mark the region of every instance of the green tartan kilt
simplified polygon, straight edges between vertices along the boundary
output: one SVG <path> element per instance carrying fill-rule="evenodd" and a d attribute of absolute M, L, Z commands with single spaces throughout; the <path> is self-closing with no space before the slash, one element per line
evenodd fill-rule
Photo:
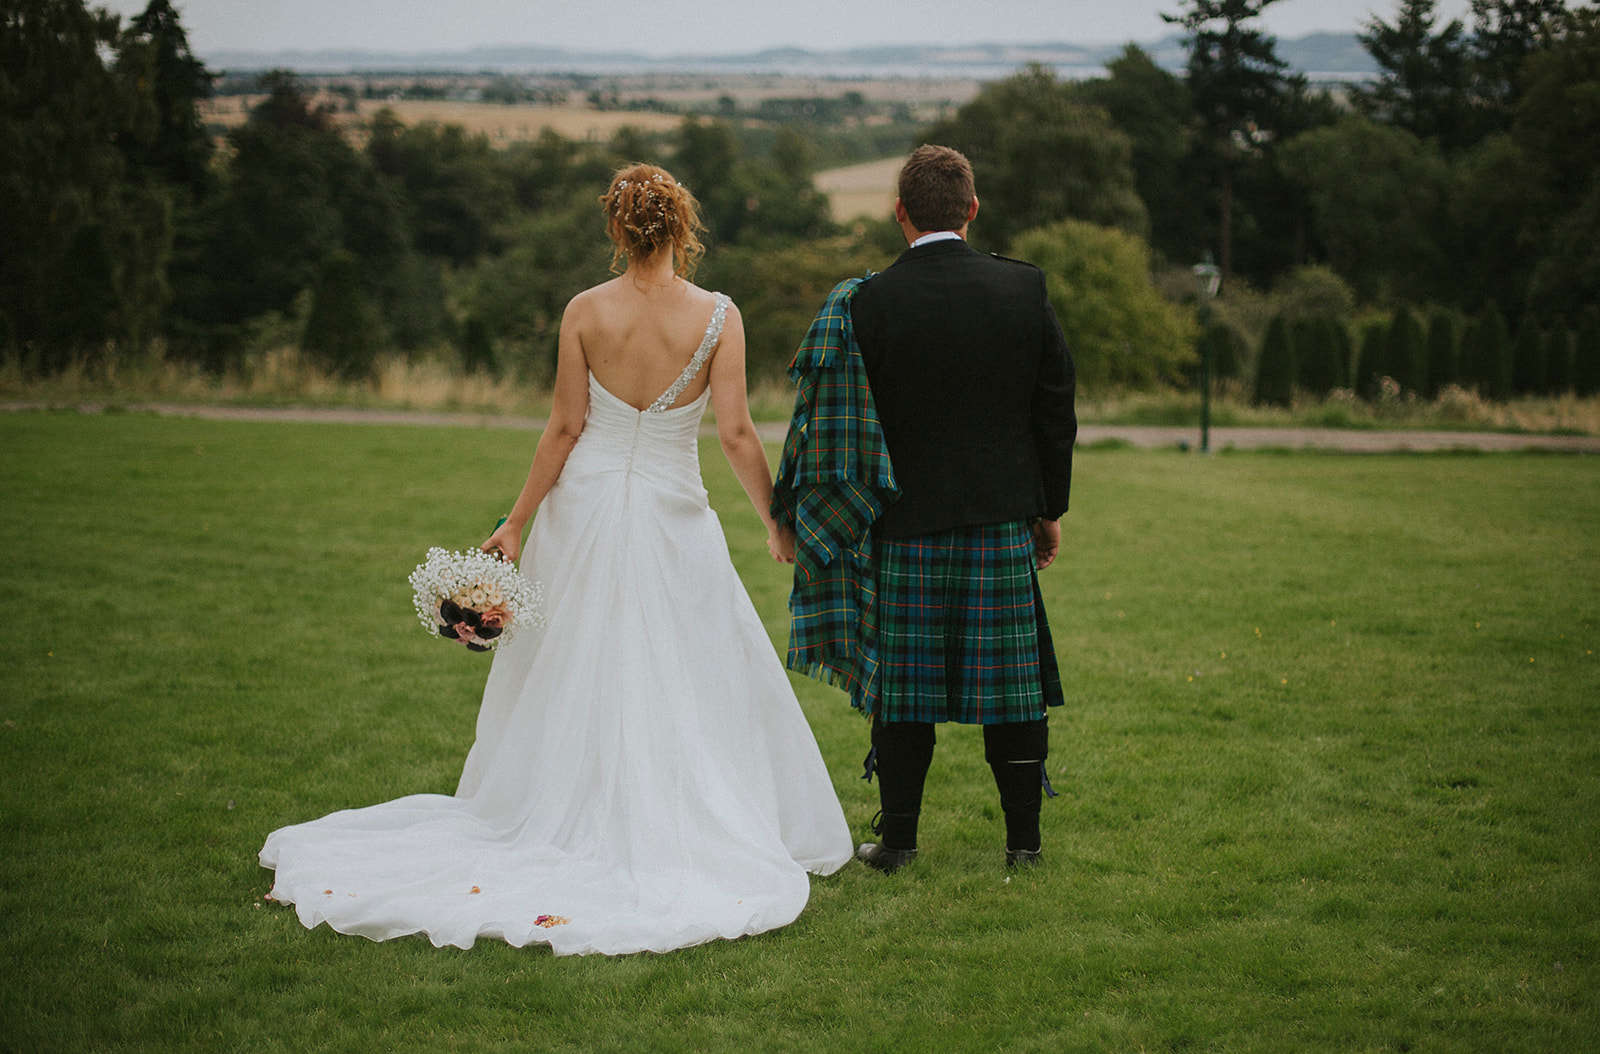
<path fill-rule="evenodd" d="M 1041 720 L 1049 707 L 1063 704 L 1059 671 L 1036 577 L 1032 531 L 1027 520 L 947 530 L 914 538 L 873 541 L 878 584 L 874 608 L 879 668 L 864 709 L 883 720 L 985 724 Z"/>

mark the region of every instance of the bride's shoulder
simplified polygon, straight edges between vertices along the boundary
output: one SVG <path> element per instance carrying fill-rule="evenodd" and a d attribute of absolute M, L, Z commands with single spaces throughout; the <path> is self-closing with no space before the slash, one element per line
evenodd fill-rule
<path fill-rule="evenodd" d="M 725 310 L 732 314 L 736 314 L 738 310 L 737 306 L 731 297 L 722 292 L 709 290 L 690 283 L 689 290 L 697 307 L 709 308 L 718 303 L 725 304 Z"/>

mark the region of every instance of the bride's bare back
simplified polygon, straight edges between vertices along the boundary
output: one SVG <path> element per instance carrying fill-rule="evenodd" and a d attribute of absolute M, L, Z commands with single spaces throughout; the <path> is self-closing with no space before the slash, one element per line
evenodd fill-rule
<path fill-rule="evenodd" d="M 646 281 L 631 271 L 581 294 L 567 307 L 590 372 L 607 391 L 642 411 L 677 380 L 701 342 L 715 307 L 715 295 L 677 277 L 664 282 Z M 711 371 L 701 370 L 679 398 L 679 404 L 694 401 L 710 383 Z"/>
<path fill-rule="evenodd" d="M 562 318 L 550 417 L 536 449 L 527 480 L 509 515 L 481 547 L 517 559 L 526 525 L 560 477 L 562 467 L 582 435 L 590 406 L 590 377 L 613 396 L 643 412 L 674 385 L 699 349 L 718 304 L 716 296 L 681 277 L 703 250 L 696 233 L 702 229 L 693 196 L 662 169 L 638 163 L 617 173 L 604 197 L 608 234 L 627 268 L 621 276 L 579 294 L 570 301 Z M 745 387 L 745 349 L 742 322 L 737 307 L 727 302 L 725 321 L 708 363 L 677 396 L 676 407 L 693 402 L 708 390 L 722 450 L 767 530 L 769 552 L 781 562 L 792 563 L 795 541 L 792 529 L 776 523 L 770 510 L 772 479 L 762 442 L 751 419 Z"/>

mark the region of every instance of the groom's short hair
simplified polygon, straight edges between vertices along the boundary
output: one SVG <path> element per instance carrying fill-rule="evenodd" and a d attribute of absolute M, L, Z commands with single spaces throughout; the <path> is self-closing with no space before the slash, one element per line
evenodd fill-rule
<path fill-rule="evenodd" d="M 898 182 L 898 195 L 912 225 L 921 232 L 958 230 L 967 223 L 975 189 L 972 168 L 966 157 L 952 148 L 934 145 L 923 145 L 913 152 L 900 171 Z"/>

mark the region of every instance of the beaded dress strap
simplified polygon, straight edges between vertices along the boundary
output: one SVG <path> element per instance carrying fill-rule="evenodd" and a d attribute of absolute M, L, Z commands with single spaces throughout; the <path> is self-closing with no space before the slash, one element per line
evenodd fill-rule
<path fill-rule="evenodd" d="M 659 413 L 670 409 L 702 368 L 719 341 L 725 323 L 726 313 L 731 301 L 726 295 L 719 292 L 714 294 L 715 302 L 713 313 L 702 340 L 687 366 L 674 383 L 646 409 L 646 413 Z"/>

